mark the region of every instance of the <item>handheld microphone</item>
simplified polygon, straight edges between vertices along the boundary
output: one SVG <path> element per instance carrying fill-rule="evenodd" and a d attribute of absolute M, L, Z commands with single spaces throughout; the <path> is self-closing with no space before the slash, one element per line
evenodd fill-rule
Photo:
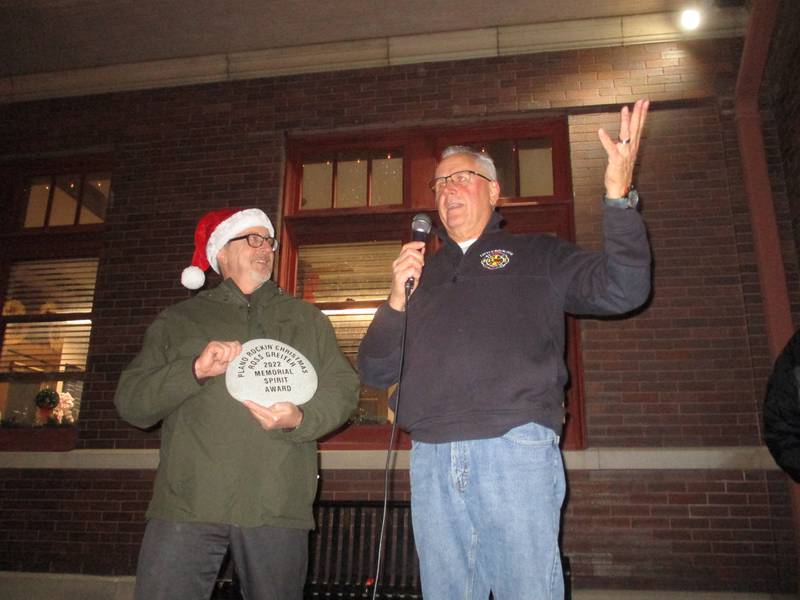
<path fill-rule="evenodd" d="M 415 215 L 412 221 L 411 227 L 412 233 L 412 241 L 426 241 L 429 234 L 432 228 L 432 222 L 428 214 L 420 213 Z"/>
<path fill-rule="evenodd" d="M 426 241 L 432 227 L 432 222 L 429 216 L 423 213 L 419 213 L 413 217 L 411 226 L 412 234 L 412 241 Z M 409 277 L 405 283 L 406 292 L 408 295 L 415 285 L 414 277 Z"/>

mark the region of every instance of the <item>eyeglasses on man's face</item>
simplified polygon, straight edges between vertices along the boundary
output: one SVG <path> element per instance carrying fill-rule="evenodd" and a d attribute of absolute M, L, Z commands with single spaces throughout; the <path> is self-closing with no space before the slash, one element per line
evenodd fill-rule
<path fill-rule="evenodd" d="M 429 186 L 432 191 L 438 194 L 449 182 L 457 186 L 462 187 L 470 184 L 475 176 L 477 176 L 491 182 L 492 179 L 473 170 L 462 170 L 450 174 L 446 176 L 435 177 L 429 181 Z"/>
<path fill-rule="evenodd" d="M 265 242 L 273 252 L 277 249 L 277 241 L 272 237 L 266 237 L 256 233 L 248 234 L 232 238 L 228 242 L 228 243 L 240 240 L 246 240 L 248 245 L 253 248 L 260 248 Z"/>

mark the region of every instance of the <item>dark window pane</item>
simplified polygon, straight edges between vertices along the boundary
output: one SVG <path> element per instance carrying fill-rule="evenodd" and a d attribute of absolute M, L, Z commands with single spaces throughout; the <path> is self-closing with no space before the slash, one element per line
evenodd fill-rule
<path fill-rule="evenodd" d="M 512 140 L 498 140 L 481 145 L 481 149 L 485 149 L 494 161 L 497 172 L 497 180 L 500 186 L 501 191 L 500 193 L 501 197 L 515 197 L 517 194 L 516 171 L 516 157 Z"/>
<path fill-rule="evenodd" d="M 370 206 L 403 205 L 403 163 L 402 154 L 398 151 L 391 151 L 372 159 L 372 182 Z"/>
<path fill-rule="evenodd" d="M 341 159 L 337 162 L 336 185 L 336 208 L 360 207 L 366 206 L 367 190 L 368 160 L 364 157 L 351 159 Z"/>
<path fill-rule="evenodd" d="M 520 196 L 550 196 L 554 194 L 552 154 L 552 145 L 549 139 L 530 139 L 520 141 L 518 145 L 520 180 Z"/>
<path fill-rule="evenodd" d="M 107 210 L 111 197 L 111 180 L 109 174 L 93 174 L 86 177 L 79 221 L 80 224 L 91 224 L 104 223 Z"/>
<path fill-rule="evenodd" d="M 75 219 L 78 203 L 78 199 L 80 194 L 81 178 L 77 175 L 69 175 L 56 177 L 56 182 L 48 225 L 51 226 L 74 225 Z"/>
<path fill-rule="evenodd" d="M 323 161 L 321 162 L 307 162 L 303 164 L 302 183 L 302 196 L 300 206 L 301 209 L 322 209 L 331 207 L 332 195 L 332 180 L 333 166 L 331 161 Z"/>
<path fill-rule="evenodd" d="M 30 180 L 28 190 L 27 206 L 24 224 L 25 228 L 43 227 L 45 222 L 48 200 L 50 192 L 51 181 L 50 177 L 37 177 Z"/>

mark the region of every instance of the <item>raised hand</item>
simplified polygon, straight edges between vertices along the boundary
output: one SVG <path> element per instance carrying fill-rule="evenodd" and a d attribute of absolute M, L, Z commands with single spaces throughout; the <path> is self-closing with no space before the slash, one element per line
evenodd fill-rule
<path fill-rule="evenodd" d="M 419 241 L 413 241 L 403 245 L 401 252 L 398 257 L 393 263 L 393 277 L 392 286 L 388 303 L 394 309 L 400 311 L 405 310 L 405 285 L 410 276 L 414 278 L 414 290 L 418 284 L 424 263 L 425 242 Z"/>
<path fill-rule="evenodd" d="M 626 196 L 632 184 L 633 174 L 641 137 L 649 107 L 649 101 L 643 100 L 637 100 L 631 112 L 627 105 L 620 110 L 620 120 L 619 137 L 615 141 L 602 127 L 598 132 L 598 136 L 608 156 L 608 161 L 604 178 L 606 193 L 607 198 L 620 198 Z"/>

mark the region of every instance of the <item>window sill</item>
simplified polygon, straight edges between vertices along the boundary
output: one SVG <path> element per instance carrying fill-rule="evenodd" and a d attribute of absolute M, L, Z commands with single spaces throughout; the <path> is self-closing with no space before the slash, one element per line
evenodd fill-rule
<path fill-rule="evenodd" d="M 0 451 L 31 452 L 63 452 L 75 449 L 78 433 L 77 427 L 35 427 L 21 428 L 0 428 Z"/>
<path fill-rule="evenodd" d="M 320 450 L 384 450 L 388 448 L 391 432 L 391 424 L 349 424 L 320 440 L 319 446 Z M 410 449 L 411 445 L 409 436 L 403 431 L 398 430 L 394 447 L 400 450 Z"/>

